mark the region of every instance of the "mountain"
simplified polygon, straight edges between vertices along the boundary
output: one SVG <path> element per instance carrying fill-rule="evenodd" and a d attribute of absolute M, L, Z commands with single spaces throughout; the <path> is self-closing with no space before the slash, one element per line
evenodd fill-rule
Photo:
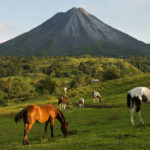
<path fill-rule="evenodd" d="M 29 56 L 33 55 L 40 56 L 71 56 L 85 54 L 108 56 L 116 57 L 120 56 L 135 55 L 145 55 L 150 54 L 150 46 L 116 29 L 115 29 L 99 20 L 94 16 L 90 14 L 82 8 L 73 8 L 68 11 L 64 13 L 58 13 L 48 20 L 42 24 L 28 32 L 21 35 L 4 43 L 0 44 L 0 55 L 4 55 L 8 56 L 15 55 L 15 56 L 22 55 Z"/>

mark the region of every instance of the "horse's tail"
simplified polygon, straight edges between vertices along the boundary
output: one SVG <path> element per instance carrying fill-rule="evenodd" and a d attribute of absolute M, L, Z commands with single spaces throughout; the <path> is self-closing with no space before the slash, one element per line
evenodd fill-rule
<path fill-rule="evenodd" d="M 131 101 L 131 96 L 128 92 L 127 99 L 127 105 L 130 109 Z"/>
<path fill-rule="evenodd" d="M 27 111 L 27 109 L 25 108 L 19 112 L 15 117 L 15 121 L 17 124 L 20 119 L 21 121 L 22 116 L 23 118 Z"/>

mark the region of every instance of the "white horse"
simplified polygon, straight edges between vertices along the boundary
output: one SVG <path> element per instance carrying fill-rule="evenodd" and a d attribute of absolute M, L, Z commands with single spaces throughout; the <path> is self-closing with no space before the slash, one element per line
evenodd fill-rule
<path fill-rule="evenodd" d="M 95 99 L 98 99 L 100 103 L 101 101 L 102 103 L 102 99 L 100 93 L 96 91 L 95 90 L 92 94 L 94 99 L 94 103 L 95 103 Z"/>
<path fill-rule="evenodd" d="M 79 108 L 84 107 L 84 98 L 79 98 L 79 107 L 81 107 Z"/>
<path fill-rule="evenodd" d="M 98 84 L 99 82 L 99 80 L 97 79 L 92 79 L 92 83 Z"/>
<path fill-rule="evenodd" d="M 132 88 L 129 92 L 128 90 L 127 100 L 127 104 L 130 109 L 131 101 L 132 103 L 132 107 L 130 111 L 131 122 L 133 126 L 134 124 L 134 112 L 136 108 L 136 111 L 138 114 L 139 119 L 142 124 L 144 124 L 144 122 L 142 118 L 140 112 L 141 104 L 142 100 L 144 102 L 150 102 L 150 89 L 146 87 L 137 87 L 133 89 Z"/>
<path fill-rule="evenodd" d="M 64 87 L 64 94 L 67 94 L 67 87 Z"/>

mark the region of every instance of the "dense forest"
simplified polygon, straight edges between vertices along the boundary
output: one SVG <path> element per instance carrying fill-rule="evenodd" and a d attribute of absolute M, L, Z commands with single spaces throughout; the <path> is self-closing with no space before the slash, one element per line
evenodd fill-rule
<path fill-rule="evenodd" d="M 39 58 L 34 56 L 30 57 L 26 57 L 22 56 L 18 57 L 12 56 L 13 57 L 7 56 L 9 57 L 0 56 L 0 105 L 7 105 L 7 101 L 12 99 L 21 101 L 29 99 L 32 97 L 41 95 L 43 94 L 60 93 L 60 87 L 66 86 L 71 89 L 76 88 L 90 84 L 92 79 L 98 79 L 102 82 L 109 80 L 120 78 L 124 78 L 129 77 L 129 73 L 136 74 L 150 72 L 150 56 L 140 57 L 132 57 L 124 59 L 116 58 L 93 57 L 88 55 L 77 57 L 65 57 L 59 56 L 61 57 L 41 57 Z"/>

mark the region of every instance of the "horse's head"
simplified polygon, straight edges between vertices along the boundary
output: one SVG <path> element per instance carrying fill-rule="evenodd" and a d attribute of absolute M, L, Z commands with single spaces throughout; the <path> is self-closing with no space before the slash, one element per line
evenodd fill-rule
<path fill-rule="evenodd" d="M 63 97 L 60 97 L 58 101 L 58 104 L 61 104 L 63 99 Z"/>
<path fill-rule="evenodd" d="M 98 97 L 100 103 L 103 101 L 101 97 Z"/>
<path fill-rule="evenodd" d="M 63 132 L 65 138 L 68 134 L 68 132 L 69 124 L 66 122 L 64 122 L 61 127 L 61 131 Z"/>

